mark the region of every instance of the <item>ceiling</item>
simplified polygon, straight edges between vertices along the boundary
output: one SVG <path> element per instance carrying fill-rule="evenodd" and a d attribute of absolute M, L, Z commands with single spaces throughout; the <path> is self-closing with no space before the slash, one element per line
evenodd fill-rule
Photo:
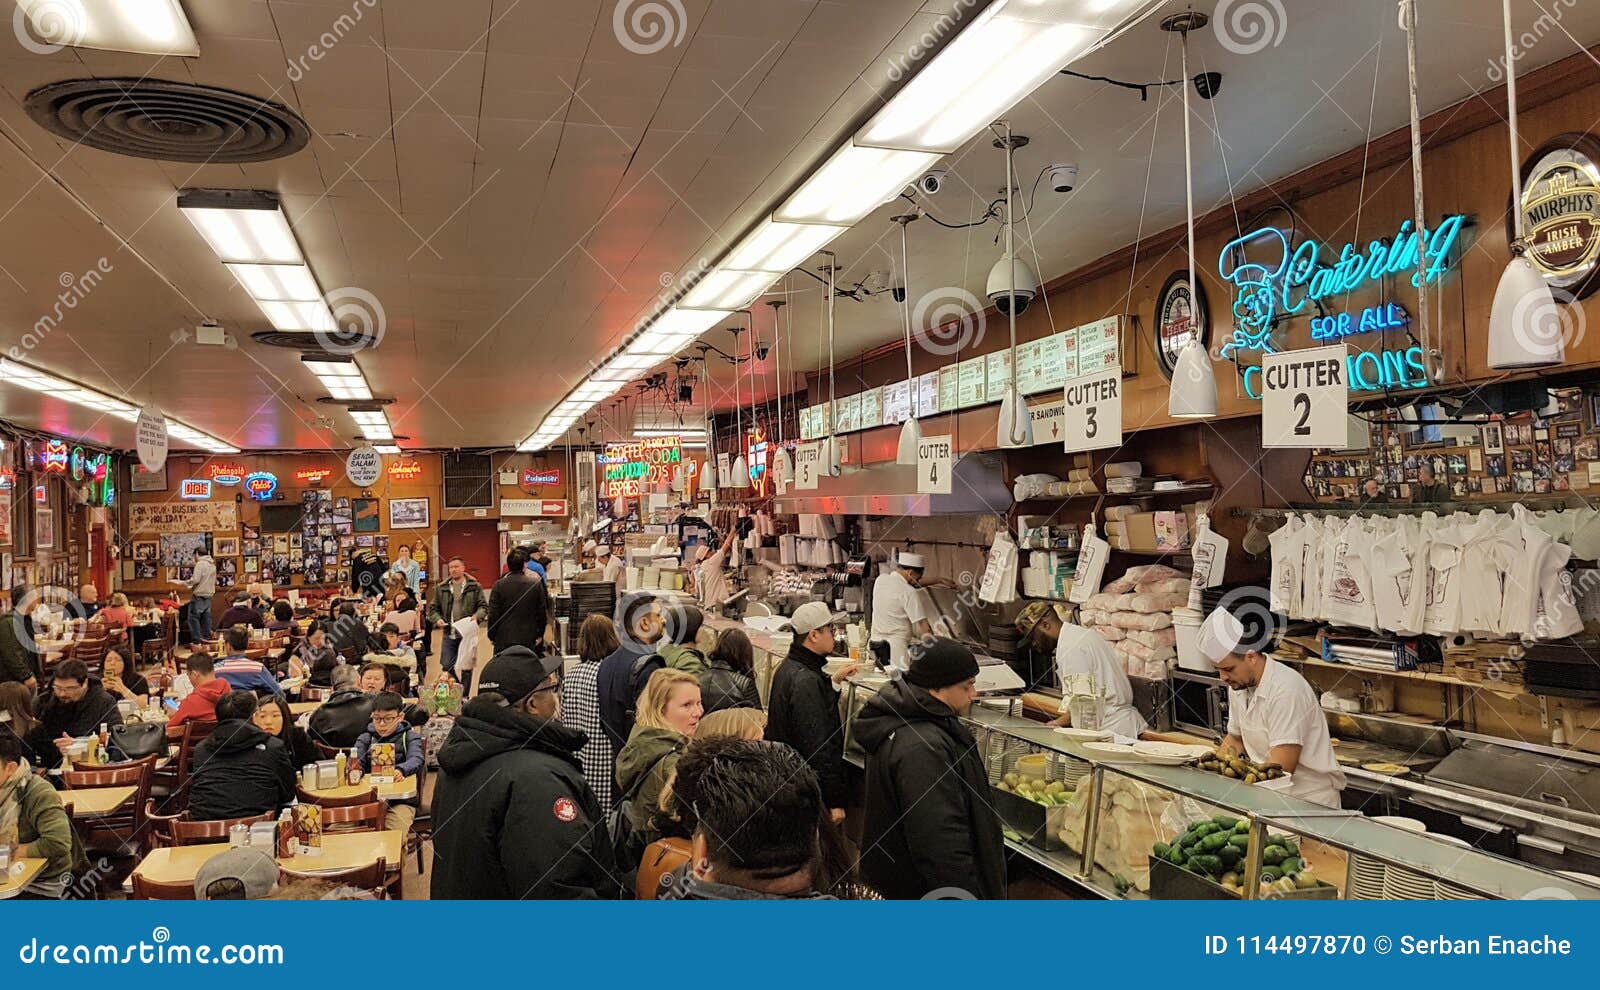
<path fill-rule="evenodd" d="M 615 0 L 387 0 L 189 0 L 185 5 L 202 51 L 196 60 L 70 49 L 42 56 L 10 43 L 0 53 L 0 344 L 23 361 L 135 402 L 156 400 L 170 415 L 246 449 L 345 447 L 356 430 L 290 352 L 250 342 L 268 323 L 175 206 L 177 189 L 198 186 L 276 190 L 323 291 L 357 287 L 379 300 L 385 333 L 380 347 L 357 358 L 407 447 L 514 445 L 702 259 L 714 259 L 889 91 L 891 67 L 960 0 L 683 0 L 682 39 L 645 54 L 627 50 L 614 29 Z M 1362 142 L 1405 123 L 1405 51 L 1392 0 L 1282 0 L 1281 41 L 1249 55 L 1230 52 L 1209 28 L 1191 40 L 1191 71 L 1223 71 L 1223 93 L 1196 117 L 1196 200 L 1203 210 L 1279 178 Z M 1025 190 L 1044 163 L 1069 159 L 1081 165 L 1079 189 L 1065 197 L 1041 188 L 1031 218 L 1041 276 L 1054 278 L 1130 241 L 1182 221 L 1182 147 L 1175 89 L 1152 90 L 1150 99 L 1097 83 L 1057 76 L 1010 114 L 1015 129 L 1033 138 L 1016 165 Z M 305 150 L 274 162 L 237 166 L 152 162 L 73 145 L 44 131 L 22 111 L 24 95 L 44 83 L 87 76 L 179 79 L 242 91 L 296 108 L 314 132 Z M 1423 4 L 1423 113 L 1494 86 L 1486 72 L 1501 43 L 1496 0 Z M 981 296 L 997 227 L 954 232 L 921 220 L 911 228 L 912 297 L 949 285 Z M 0 386 L 0 418 L 102 443 L 132 446 L 131 426 L 14 387 Z M 1001 183 L 1002 163 L 983 135 L 949 157 L 950 183 L 925 205 L 951 223 L 979 214 Z M 1074 68 L 1133 81 L 1178 77 L 1178 50 L 1150 19 Z M 892 205 L 834 242 L 845 284 L 899 267 Z M 1519 72 L 1565 57 L 1600 38 L 1600 5 L 1540 1 L 1562 13 L 1520 63 Z M 839 357 L 899 337 L 898 310 L 886 294 L 837 304 Z M 820 286 L 801 275 L 790 278 L 796 364 L 816 368 Z M 43 335 L 29 331 L 58 308 L 61 288 L 98 265 L 105 276 Z M 205 317 L 222 323 L 238 346 L 200 347 L 190 332 Z M 1518 0 L 1518 15 L 1530 29 L 1539 7 Z"/>

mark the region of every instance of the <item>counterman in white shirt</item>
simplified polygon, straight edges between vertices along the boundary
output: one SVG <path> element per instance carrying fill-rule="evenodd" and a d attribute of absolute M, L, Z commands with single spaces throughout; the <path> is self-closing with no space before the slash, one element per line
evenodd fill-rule
<path fill-rule="evenodd" d="M 706 543 L 697 548 L 695 558 L 696 563 L 691 572 L 695 593 L 702 607 L 714 608 L 733 594 L 726 575 L 726 565 L 731 550 L 738 537 L 738 527 L 734 526 L 721 545 L 713 551 Z"/>
<path fill-rule="evenodd" d="M 1278 764 L 1289 776 L 1286 792 L 1301 799 L 1337 809 L 1346 779 L 1335 757 L 1326 720 L 1315 691 L 1299 672 L 1252 649 L 1242 649 L 1245 629 L 1239 619 L 1220 607 L 1205 620 L 1198 637 L 1199 650 L 1214 663 L 1221 681 L 1230 689 L 1227 734 L 1219 748 L 1226 753 L 1244 753 L 1252 762 Z"/>
<path fill-rule="evenodd" d="M 1110 645 L 1097 632 L 1065 621 L 1062 608 L 1046 602 L 1031 602 L 1020 613 L 1015 624 L 1024 641 L 1031 641 L 1046 649 L 1054 642 L 1054 655 L 1059 681 L 1064 690 L 1072 675 L 1089 675 L 1104 700 L 1104 721 L 1100 727 L 1122 737 L 1138 738 L 1149 727 L 1133 703 L 1132 688 L 1123 665 Z M 1061 716 L 1050 724 L 1059 726 L 1071 725 L 1071 716 L 1064 696 Z"/>
<path fill-rule="evenodd" d="M 616 584 L 622 580 L 626 568 L 621 558 L 614 556 L 612 552 L 612 547 L 608 544 L 601 544 L 597 549 L 597 560 L 602 568 L 603 580 Z"/>
<path fill-rule="evenodd" d="M 871 624 L 868 638 L 875 655 L 886 655 L 887 664 L 904 671 L 909 668 L 908 648 L 911 642 L 933 634 L 931 624 L 926 616 L 918 591 L 922 587 L 947 586 L 948 582 L 942 580 L 924 581 L 926 559 L 920 554 L 900 552 L 895 556 L 896 569 L 880 576 L 873 582 Z"/>

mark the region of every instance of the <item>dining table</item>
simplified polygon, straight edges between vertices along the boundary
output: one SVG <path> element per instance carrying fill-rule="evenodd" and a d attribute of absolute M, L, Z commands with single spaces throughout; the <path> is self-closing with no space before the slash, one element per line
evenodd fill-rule
<path fill-rule="evenodd" d="M 35 879 L 47 864 L 47 860 L 40 858 L 28 858 L 18 859 L 12 858 L 9 869 L 0 878 L 0 900 L 14 898 L 23 892 L 24 888 Z"/>
<path fill-rule="evenodd" d="M 399 801 L 417 798 L 418 780 L 416 774 L 398 779 L 374 783 L 370 777 L 364 778 L 361 783 L 327 788 L 301 789 L 313 797 L 328 800 L 346 801 L 370 793 L 375 789 L 380 800 L 391 801 Z"/>
<path fill-rule="evenodd" d="M 370 864 L 381 858 L 393 869 L 398 870 L 402 861 L 406 833 L 396 830 L 354 832 L 324 832 L 319 854 L 275 858 L 281 867 L 304 873 L 342 872 Z M 143 858 L 133 872 L 149 881 L 170 884 L 192 882 L 203 864 L 231 847 L 224 841 L 182 846 L 158 847 Z M 124 883 L 124 891 L 132 892 L 132 877 Z"/>
<path fill-rule="evenodd" d="M 121 786 L 70 788 L 60 792 L 62 802 L 71 804 L 73 818 L 81 820 L 104 817 L 119 809 L 136 795 L 137 786 Z"/>

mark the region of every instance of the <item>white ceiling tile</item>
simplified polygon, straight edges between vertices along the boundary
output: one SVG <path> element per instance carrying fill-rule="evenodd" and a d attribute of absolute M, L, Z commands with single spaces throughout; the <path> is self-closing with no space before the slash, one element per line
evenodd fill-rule
<path fill-rule="evenodd" d="M 390 48 L 388 52 L 391 103 L 396 117 L 413 113 L 443 113 L 471 116 L 479 113 L 482 100 L 485 57 L 482 53 L 400 49 Z"/>
<path fill-rule="evenodd" d="M 390 3 L 386 6 L 384 22 L 386 44 L 392 49 L 437 49 L 458 52 L 483 52 L 491 27 L 491 0 L 451 0 L 447 3 L 429 2 Z"/>

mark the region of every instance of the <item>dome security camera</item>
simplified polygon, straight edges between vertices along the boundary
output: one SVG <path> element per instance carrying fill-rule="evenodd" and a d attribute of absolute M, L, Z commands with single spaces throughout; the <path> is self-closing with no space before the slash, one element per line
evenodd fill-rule
<path fill-rule="evenodd" d="M 770 347 L 765 341 L 757 340 L 754 345 L 754 353 L 757 360 L 766 360 L 770 352 Z"/>
<path fill-rule="evenodd" d="M 1004 255 L 992 268 L 988 277 L 986 295 L 1001 315 L 1009 315 L 1014 305 L 1017 316 L 1025 311 L 1038 292 L 1038 278 L 1027 262 Z"/>
<path fill-rule="evenodd" d="M 1052 190 L 1057 193 L 1067 193 L 1073 191 L 1078 184 L 1079 166 L 1075 163 L 1058 163 L 1050 165 L 1049 176 Z"/>
<path fill-rule="evenodd" d="M 933 196 L 939 194 L 947 180 L 949 173 L 948 169 L 932 169 L 919 179 L 917 185 L 920 192 L 928 196 Z"/>

